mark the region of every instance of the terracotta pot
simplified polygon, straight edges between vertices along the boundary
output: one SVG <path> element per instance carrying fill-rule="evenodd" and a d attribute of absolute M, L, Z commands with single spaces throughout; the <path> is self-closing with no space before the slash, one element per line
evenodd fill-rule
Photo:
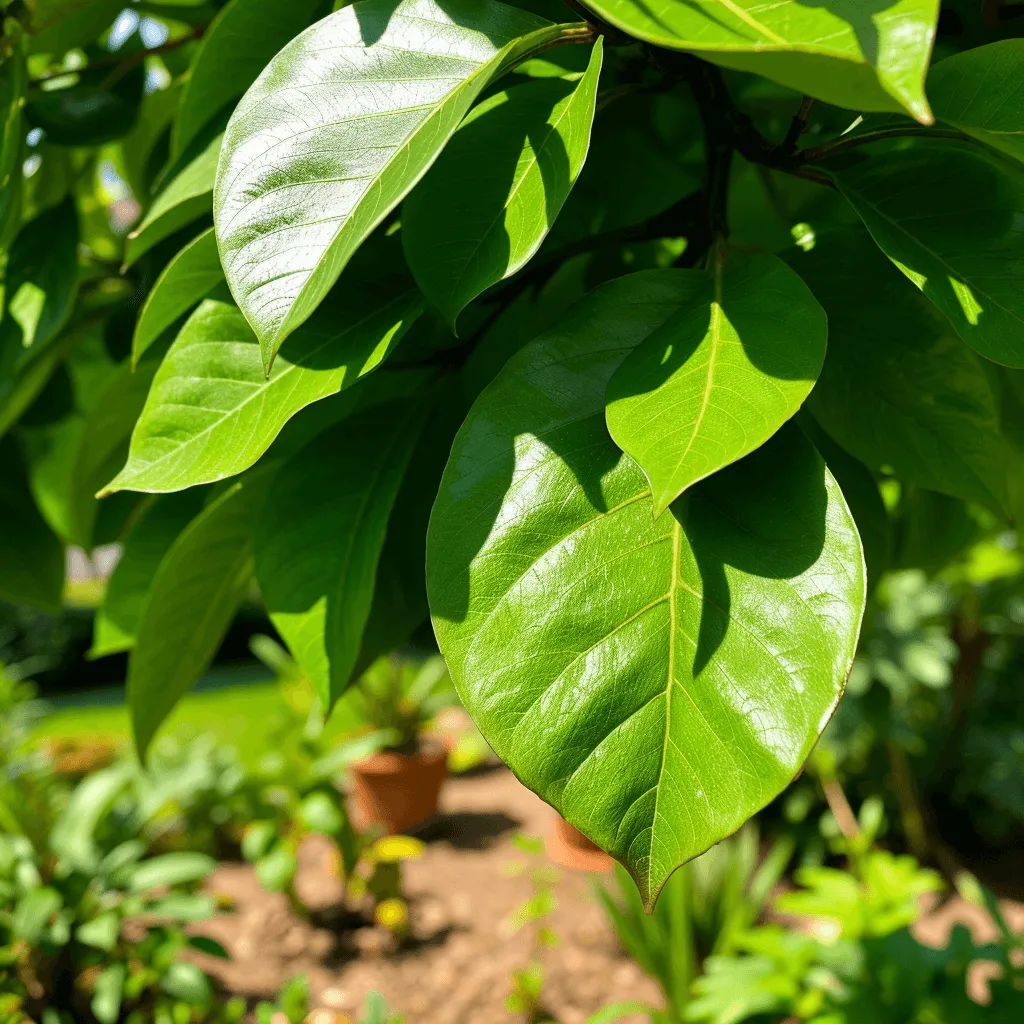
<path fill-rule="evenodd" d="M 559 815 L 546 839 L 546 852 L 551 859 L 561 866 L 573 870 L 593 872 L 602 872 L 610 870 L 615 863 L 613 859 L 576 828 Z"/>
<path fill-rule="evenodd" d="M 441 787 L 447 774 L 447 754 L 442 744 L 434 744 L 409 755 L 386 751 L 371 756 L 352 765 L 352 815 L 355 826 L 362 829 L 375 822 L 383 827 L 385 834 L 397 834 L 425 821 L 436 813 Z"/>

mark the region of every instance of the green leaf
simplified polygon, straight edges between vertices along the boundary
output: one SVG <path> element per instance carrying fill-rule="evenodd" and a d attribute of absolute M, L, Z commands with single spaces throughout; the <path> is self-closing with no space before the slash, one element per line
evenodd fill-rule
<path fill-rule="evenodd" d="M 976 147 L 922 139 L 911 148 L 888 153 L 882 159 L 866 160 L 832 175 L 845 196 L 850 201 L 880 247 L 915 285 L 949 318 L 960 337 L 986 358 L 1009 366 L 1024 367 L 1024 236 L 1018 224 L 1024 204 L 1024 169 Z"/>
<path fill-rule="evenodd" d="M 0 68 L 0 188 L 7 190 L 12 174 L 19 169 L 25 133 L 23 122 L 23 109 L 26 95 L 27 81 L 25 62 L 16 55 L 4 61 Z"/>
<path fill-rule="evenodd" d="M 903 481 L 1000 509 L 1006 505 L 1006 447 L 999 434 L 996 401 L 979 359 L 957 338 L 946 320 L 881 256 L 865 231 L 853 229 L 820 233 L 813 251 L 793 255 L 789 260 L 824 307 L 830 324 L 829 346 L 821 376 L 808 401 L 808 409 L 834 440 L 873 471 L 892 473 Z"/>
<path fill-rule="evenodd" d="M 213 190 L 218 158 L 223 136 L 218 134 L 176 174 L 156 198 L 140 225 L 129 233 L 125 247 L 125 266 L 129 267 L 156 244 L 191 222 L 211 211 Z"/>
<path fill-rule="evenodd" d="M 277 826 L 274 821 L 264 820 L 251 822 L 246 826 L 241 839 L 241 852 L 245 860 L 253 862 L 264 856 L 268 851 L 277 836 Z"/>
<path fill-rule="evenodd" d="M 198 965 L 184 961 L 175 961 L 169 965 L 160 982 L 160 987 L 166 994 L 190 1007 L 199 1008 L 206 1008 L 213 998 L 214 993 L 211 981 Z"/>
<path fill-rule="evenodd" d="M 31 946 L 36 946 L 41 942 L 48 928 L 51 918 L 60 911 L 64 902 L 59 891 L 49 887 L 32 888 L 17 901 L 10 916 L 10 927 L 14 937 L 27 943 Z"/>
<path fill-rule="evenodd" d="M 678 312 L 632 350 L 608 382 L 606 418 L 609 432 L 618 445 L 635 459 L 651 483 L 657 517 L 688 487 L 759 447 L 795 414 L 814 384 L 824 359 L 827 330 L 825 314 L 801 279 L 774 256 L 759 256 L 726 271 L 719 262 L 710 273 L 691 272 L 681 277 L 692 291 Z"/>
<path fill-rule="evenodd" d="M 124 87 L 111 89 L 95 84 L 83 83 L 60 89 L 34 94 L 29 99 L 25 109 L 27 118 L 32 127 L 42 129 L 49 144 L 72 147 L 96 146 L 124 137 L 134 128 L 139 112 L 139 99 L 132 80 L 126 80 Z"/>
<path fill-rule="evenodd" d="M 599 37 L 586 72 L 578 82 L 555 78 L 538 79 L 489 97 L 472 110 L 448 146 L 402 206 L 402 237 L 407 261 L 421 289 L 454 327 L 459 312 L 483 291 L 522 268 L 540 248 L 582 168 L 588 150 L 603 50 Z"/>
<path fill-rule="evenodd" d="M 374 406 L 321 433 L 282 469 L 258 520 L 255 545 L 256 572 L 264 605 L 295 659 L 312 683 L 326 710 L 332 707 L 350 681 L 372 601 L 375 576 L 389 516 L 422 422 L 422 404 L 405 401 Z"/>
<path fill-rule="evenodd" d="M 936 117 L 1019 160 L 1024 161 L 1024 38 L 1003 40 L 953 55 L 933 66 L 928 75 L 927 89 Z"/>
<path fill-rule="evenodd" d="M 121 763 L 93 773 L 87 777 L 75 788 L 50 832 L 49 843 L 63 870 L 73 870 L 90 877 L 96 875 L 104 854 L 96 842 L 96 834 L 102 822 L 121 796 L 130 781 L 134 769 L 129 765 Z"/>
<path fill-rule="evenodd" d="M 659 46 L 688 51 L 727 68 L 750 72 L 841 107 L 859 111 L 905 111 L 926 124 L 932 120 L 923 89 L 939 11 L 939 0 L 881 0 L 871 4 L 860 0 L 779 0 L 768 5 L 761 0 L 701 0 L 694 2 L 667 0 L 586 0 L 585 6 L 616 27 L 634 37 Z"/>
<path fill-rule="evenodd" d="M 41 347 L 57 333 L 69 317 L 78 285 L 77 249 L 79 238 L 77 213 L 74 200 L 69 196 L 62 203 L 44 212 L 22 227 L 11 248 L 6 285 L 7 315 L 19 326 L 23 348 Z"/>
<path fill-rule="evenodd" d="M 153 378 L 160 364 L 159 359 L 150 357 L 134 370 L 126 359 L 101 392 L 84 420 L 75 455 L 70 467 L 68 510 L 70 541 L 88 550 L 94 545 L 94 529 L 99 508 L 95 495 L 124 463 L 133 428 L 144 407 Z"/>
<path fill-rule="evenodd" d="M 299 816 L 304 826 L 311 831 L 329 836 L 336 834 L 345 824 L 344 812 L 339 805 L 338 797 L 323 791 L 317 791 L 305 796 L 299 807 Z"/>
<path fill-rule="evenodd" d="M 183 492 L 156 497 L 133 521 L 123 541 L 122 554 L 106 585 L 102 604 L 94 616 L 93 641 L 88 657 L 92 659 L 131 649 L 135 643 L 139 624 L 154 576 L 163 558 L 179 535 L 199 512 L 205 492 L 198 489 L 190 489 Z"/>
<path fill-rule="evenodd" d="M 207 29 L 192 61 L 171 137 L 171 158 L 179 156 L 218 113 L 244 93 L 282 46 L 310 23 L 321 4 L 319 0 L 233 0 L 220 10 Z"/>
<path fill-rule="evenodd" d="M 264 364 L 269 369 L 283 340 L 313 312 L 358 247 L 428 169 L 484 86 L 515 60 L 561 35 L 560 27 L 491 0 L 364 0 L 325 17 L 286 46 L 271 62 L 237 107 L 226 132 L 215 192 L 215 221 L 223 265 L 234 296 L 260 340 Z"/>
<path fill-rule="evenodd" d="M 113 911 L 107 911 L 79 926 L 75 932 L 75 938 L 81 943 L 108 952 L 112 951 L 116 944 L 119 936 L 120 924 L 117 914 Z"/>
<path fill-rule="evenodd" d="M 113 963 L 103 968 L 95 978 L 90 1006 L 93 1014 L 100 1024 L 116 1024 L 120 1018 L 125 984 L 128 972 L 125 963 Z"/>
<path fill-rule="evenodd" d="M 124 6 L 124 0 L 36 0 L 32 7 L 32 28 L 31 47 L 32 53 L 47 53 L 59 58 L 69 50 L 95 41 L 113 22 Z"/>
<path fill-rule="evenodd" d="M 30 491 L 19 446 L 12 437 L 0 439 L 0 463 L 4 468 L 4 483 L 0 490 L 0 599 L 17 604 L 27 604 L 52 613 L 60 611 L 65 571 L 63 545 L 44 520 Z"/>
<path fill-rule="evenodd" d="M 252 577 L 252 526 L 277 467 L 259 469 L 231 485 L 196 517 L 174 542 L 155 574 L 138 629 L 137 641 L 129 659 L 127 689 L 137 750 L 142 757 L 160 724 L 211 663 L 237 610 L 247 594 Z"/>
<path fill-rule="evenodd" d="M 204 854 L 190 851 L 179 851 L 160 855 L 143 861 L 133 868 L 130 877 L 129 888 L 134 892 L 140 893 L 159 887 L 172 887 L 202 881 L 216 868 L 216 861 Z"/>
<path fill-rule="evenodd" d="M 143 354 L 167 328 L 210 293 L 214 287 L 224 279 L 213 229 L 210 228 L 184 247 L 165 268 L 150 291 L 137 321 L 132 341 L 132 366 L 136 365 Z"/>
<path fill-rule="evenodd" d="M 155 900 L 147 902 L 145 912 L 160 918 L 165 918 L 182 923 L 198 922 L 208 920 L 217 914 L 217 902 L 207 894 L 171 891 Z"/>
<path fill-rule="evenodd" d="M 704 481 L 655 521 L 650 489 L 639 467 L 613 444 L 604 425 L 604 393 L 608 380 L 631 349 L 668 319 L 689 296 L 689 275 L 658 270 L 617 279 L 589 294 L 561 324 L 523 349 L 481 395 L 456 439 L 429 526 L 427 580 L 435 631 L 460 695 L 489 743 L 521 780 L 629 869 L 649 909 L 671 871 L 731 833 L 794 778 L 836 705 L 851 665 L 864 603 L 864 571 L 859 539 L 838 487 L 800 431 L 789 426 L 748 458 Z"/>
<path fill-rule="evenodd" d="M 288 341 L 268 378 L 264 375 L 259 343 L 236 306 L 217 294 L 204 301 L 183 327 L 154 378 L 149 397 L 133 433 L 127 464 L 106 488 L 106 493 L 123 489 L 166 492 L 221 479 L 253 466 L 291 417 L 311 403 L 342 391 L 380 364 L 422 310 L 422 297 L 412 289 L 388 293 L 385 282 L 373 284 L 357 276 L 341 283 L 317 315 Z"/>
<path fill-rule="evenodd" d="M 269 851 L 256 861 L 255 868 L 257 878 L 261 886 L 270 891 L 277 892 L 287 889 L 292 883 L 298 866 L 296 855 L 290 844 L 284 839 L 278 839 Z"/>

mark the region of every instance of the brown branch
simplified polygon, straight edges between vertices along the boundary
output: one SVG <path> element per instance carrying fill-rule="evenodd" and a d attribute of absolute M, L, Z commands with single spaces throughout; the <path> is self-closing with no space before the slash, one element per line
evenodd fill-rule
<path fill-rule="evenodd" d="M 851 842 L 861 837 L 862 833 L 860 826 L 843 789 L 837 778 L 821 779 L 822 789 L 829 807 L 844 837 Z"/>

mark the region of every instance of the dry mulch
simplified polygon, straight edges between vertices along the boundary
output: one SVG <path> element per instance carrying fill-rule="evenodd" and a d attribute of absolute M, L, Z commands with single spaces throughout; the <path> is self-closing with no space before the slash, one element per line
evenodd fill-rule
<path fill-rule="evenodd" d="M 292 915 L 284 896 L 263 892 L 247 864 L 222 864 L 210 879 L 209 889 L 232 899 L 235 910 L 204 924 L 201 930 L 223 943 L 233 958 L 228 962 L 203 957 L 203 964 L 231 993 L 267 999 L 287 979 L 299 973 L 309 976 L 315 1006 L 352 1013 L 370 990 L 381 990 L 392 1009 L 404 1012 L 411 1024 L 513 1024 L 518 1018 L 504 1008 L 511 972 L 526 965 L 532 955 L 530 930 L 514 931 L 508 915 L 533 893 L 527 876 L 510 874 L 508 865 L 531 860 L 511 843 L 515 834 L 547 835 L 555 813 L 504 769 L 449 779 L 443 792 L 439 817 L 418 833 L 428 844 L 423 858 L 405 865 L 406 893 L 410 904 L 411 942 L 399 952 L 385 952 L 378 929 L 335 929 L 316 925 L 340 902 L 340 884 L 331 870 L 331 849 L 311 839 L 302 848 L 297 888 L 304 903 L 313 911 L 313 924 Z M 660 991 L 620 949 L 591 893 L 591 876 L 564 870 L 555 890 L 559 904 L 550 921 L 561 942 L 545 952 L 544 1006 L 560 1024 L 581 1024 L 594 1010 L 618 1000 L 637 999 L 661 1006 Z"/>

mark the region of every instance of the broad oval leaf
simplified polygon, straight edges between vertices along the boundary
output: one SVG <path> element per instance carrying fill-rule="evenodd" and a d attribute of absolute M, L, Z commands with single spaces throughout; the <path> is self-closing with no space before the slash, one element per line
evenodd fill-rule
<path fill-rule="evenodd" d="M 406 257 L 419 287 L 454 327 L 459 312 L 487 288 L 522 268 L 541 246 L 581 170 L 588 151 L 602 57 L 601 39 L 597 41 L 587 70 L 579 81 L 551 78 L 538 79 L 487 98 L 472 111 L 434 165 L 402 206 L 402 236 Z"/>
<path fill-rule="evenodd" d="M 132 341 L 132 364 L 136 365 L 143 354 L 169 326 L 205 297 L 224 277 L 220 262 L 213 228 L 210 228 L 184 247 L 165 268 L 149 293 L 138 319 Z"/>
<path fill-rule="evenodd" d="M 885 254 L 949 318 L 960 337 L 984 357 L 1009 366 L 1024 367 L 1024 233 L 1020 228 L 1020 211 L 1024 209 L 1024 169 L 979 147 L 923 139 L 909 148 L 887 153 L 882 159 L 861 161 L 832 175 Z"/>
<path fill-rule="evenodd" d="M 359 245 L 415 184 L 437 156 L 481 90 L 509 62 L 539 44 L 559 37 L 560 27 L 492 0 L 362 0 L 322 19 L 287 45 L 271 62 L 237 107 L 226 132 L 215 189 L 215 221 L 222 260 L 232 293 L 260 340 L 265 364 L 268 369 L 281 342 L 314 311 Z"/>
<path fill-rule="evenodd" d="M 321 433 L 287 463 L 279 475 L 258 520 L 255 546 L 256 572 L 264 605 L 301 669 L 310 680 L 327 712 L 341 695 L 351 679 L 373 597 L 375 576 L 390 513 L 419 432 L 423 409 L 414 401 L 375 405 Z"/>
<path fill-rule="evenodd" d="M 894 473 L 900 480 L 1002 510 L 1006 504 L 1007 451 L 1000 433 L 996 399 L 980 359 L 956 336 L 946 319 L 906 281 L 879 251 L 866 231 L 858 227 L 820 233 L 811 252 L 793 254 L 789 261 L 824 306 L 831 328 L 825 364 L 807 405 L 810 412 L 833 439 L 872 470 Z"/>
<path fill-rule="evenodd" d="M 684 277 L 693 291 L 680 310 L 630 352 L 608 382 L 606 419 L 611 438 L 639 464 L 652 486 L 655 516 L 660 515 L 685 489 L 757 448 L 795 414 L 813 386 L 824 360 L 827 331 L 826 316 L 801 278 L 774 256 L 760 256 L 727 271 L 718 263 L 709 273 L 691 272 Z"/>
<path fill-rule="evenodd" d="M 756 74 L 835 105 L 858 111 L 905 111 L 926 124 L 933 121 L 923 89 L 939 12 L 939 0 L 814 0 L 777 0 L 771 4 L 760 0 L 586 0 L 584 5 L 614 26 L 639 39 L 672 49 L 683 49 L 722 66 Z"/>
<path fill-rule="evenodd" d="M 266 465 L 232 484 L 182 531 L 159 564 L 147 598 L 128 666 L 127 695 L 137 751 L 142 758 L 153 736 L 168 714 L 210 665 L 237 610 L 247 594 L 253 575 L 252 540 L 255 520 L 277 467 Z"/>
<path fill-rule="evenodd" d="M 218 158 L 223 136 L 218 134 L 172 178 L 156 198 L 140 225 L 129 234 L 125 248 L 125 266 L 129 267 L 156 244 L 186 225 L 210 212 Z"/>
<path fill-rule="evenodd" d="M 525 783 L 628 868 L 649 908 L 672 870 L 731 833 L 794 778 L 838 700 L 852 662 L 864 600 L 864 570 L 859 539 L 838 487 L 802 433 L 789 426 L 755 454 L 696 486 L 661 518 L 653 519 L 650 487 L 635 461 L 617 449 L 604 426 L 606 382 L 630 350 L 669 316 L 688 292 L 675 271 L 622 277 L 590 294 L 563 323 L 519 352 L 479 398 L 457 437 L 434 509 L 428 537 L 428 589 L 436 634 L 463 701 L 493 748 Z"/>
<path fill-rule="evenodd" d="M 122 542 L 122 554 L 107 582 L 102 603 L 95 613 L 92 645 L 88 653 L 90 659 L 129 650 L 134 646 L 145 603 L 156 572 L 163 558 L 179 535 L 199 512 L 206 493 L 202 489 L 194 488 L 178 493 L 151 498 L 133 520 Z"/>
<path fill-rule="evenodd" d="M 171 133 L 171 158 L 181 155 L 214 117 L 232 101 L 241 97 L 270 60 L 285 44 L 310 23 L 322 4 L 320 0 L 231 0 L 217 14 L 205 32 L 191 64 Z"/>
<path fill-rule="evenodd" d="M 379 365 L 422 309 L 422 298 L 416 290 L 400 290 L 386 298 L 357 277 L 350 288 L 339 287 L 317 316 L 288 341 L 268 378 L 265 374 L 258 341 L 239 309 L 224 296 L 206 299 L 187 321 L 165 357 L 133 433 L 127 463 L 106 488 L 105 493 L 125 489 L 164 492 L 222 479 L 247 469 L 263 454 L 288 420 L 303 407 L 342 390 Z"/>
<path fill-rule="evenodd" d="M 1024 161 L 1024 38 L 1004 40 L 953 55 L 933 66 L 928 75 L 928 92 L 936 117 L 1019 160 Z"/>

